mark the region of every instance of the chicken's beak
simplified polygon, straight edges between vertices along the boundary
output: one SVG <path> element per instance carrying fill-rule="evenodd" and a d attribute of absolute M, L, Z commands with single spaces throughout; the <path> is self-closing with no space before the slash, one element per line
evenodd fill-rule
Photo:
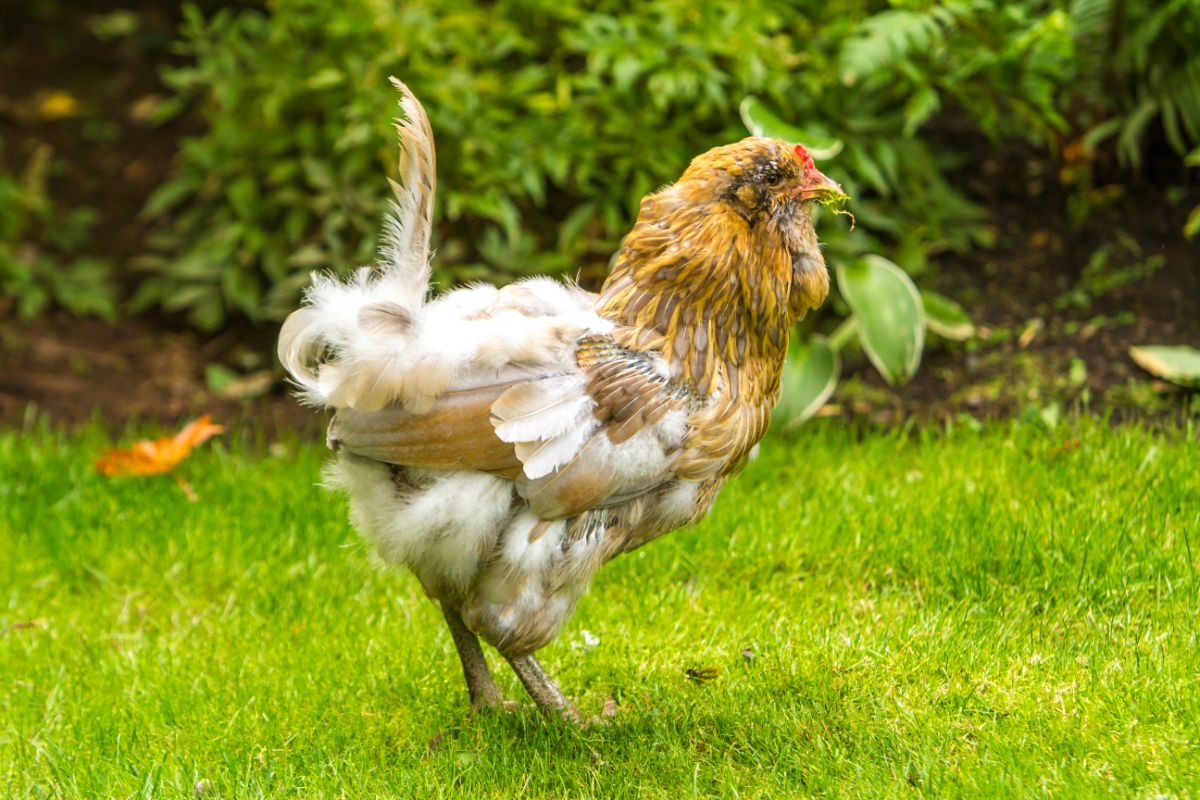
<path fill-rule="evenodd" d="M 801 182 L 794 191 L 794 195 L 802 200 L 816 200 L 822 202 L 838 200 L 846 196 L 841 186 L 814 167 L 807 168 Z"/>

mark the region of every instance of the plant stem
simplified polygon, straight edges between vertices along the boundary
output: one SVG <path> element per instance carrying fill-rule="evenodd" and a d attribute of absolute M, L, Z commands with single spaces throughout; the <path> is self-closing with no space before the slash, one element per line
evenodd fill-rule
<path fill-rule="evenodd" d="M 852 314 L 829 336 L 829 346 L 835 351 L 840 351 L 845 344 L 852 338 L 857 331 L 857 314 Z"/>

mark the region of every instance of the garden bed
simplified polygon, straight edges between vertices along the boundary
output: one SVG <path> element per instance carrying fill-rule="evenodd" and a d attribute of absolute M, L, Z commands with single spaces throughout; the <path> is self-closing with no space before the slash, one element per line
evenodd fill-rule
<path fill-rule="evenodd" d="M 931 138 L 967 146 L 975 155 L 951 177 L 969 197 L 988 209 L 997 232 L 996 249 L 937 255 L 921 286 L 940 290 L 966 305 L 983 335 L 966 345 L 933 341 L 912 384 L 888 388 L 860 354 L 848 353 L 845 378 L 825 411 L 890 424 L 912 417 L 935 421 L 966 412 L 978 418 L 1087 402 L 1095 409 L 1174 417 L 1193 402 L 1186 394 L 1152 381 L 1127 358 L 1130 345 L 1155 343 L 1200 345 L 1200 276 L 1195 245 L 1181 236 L 1187 212 L 1200 201 L 1197 190 L 1177 192 L 1169 204 L 1161 187 L 1179 182 L 1179 161 L 1158 139 L 1138 179 L 1109 164 L 1096 166 L 1097 188 L 1068 193 L 1060 186 L 1060 169 L 1069 179 L 1069 158 L 1053 163 L 1027 152 L 1008 152 L 947 118 L 928 132 Z M 169 175 L 180 137 L 196 130 L 200 122 L 186 114 L 165 126 L 151 125 L 146 116 L 169 95 L 157 74 L 176 59 L 169 46 L 180 18 L 177 6 L 148 2 L 121 5 L 135 16 L 136 33 L 106 38 L 96 30 L 122 24 L 111 3 L 89 0 L 66 14 L 53 2 L 32 3 L 5 31 L 4 69 L 0 69 L 0 167 L 16 169 L 47 144 L 55 154 L 48 192 L 62 208 L 92 208 L 99 216 L 86 254 L 112 263 L 124 291 L 135 285 L 150 229 L 138 213 L 151 192 Z M 173 422 L 205 411 L 231 418 L 305 425 L 315 418 L 292 403 L 272 358 L 275 326 L 234 321 L 217 336 L 201 336 L 178 317 L 162 313 L 120 317 L 110 323 L 56 312 L 28 323 L 17 318 L 14 299 L 0 299 L 0 424 L 14 424 L 40 414 L 69 426 L 98 415 L 116 425 L 131 418 Z M 44 111 L 56 92 L 66 93 L 79 108 L 62 117 Z M 1083 198 L 1094 206 L 1084 222 L 1073 224 L 1068 209 Z M 837 323 L 831 313 L 818 323 L 825 330 Z M 584 277 L 600 274 L 591 263 Z"/>

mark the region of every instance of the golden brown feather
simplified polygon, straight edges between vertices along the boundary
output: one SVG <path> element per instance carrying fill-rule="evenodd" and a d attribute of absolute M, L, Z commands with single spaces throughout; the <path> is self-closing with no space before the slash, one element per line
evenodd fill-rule
<path fill-rule="evenodd" d="M 830 282 L 809 217 L 809 207 L 796 193 L 815 179 L 799 155 L 780 140 L 751 138 L 698 156 L 673 188 L 644 198 L 636 224 L 626 238 L 613 271 L 601 291 L 600 313 L 621 325 L 613 338 L 628 347 L 661 353 L 674 380 L 716 401 L 693 416 L 690 436 L 676 463 L 678 476 L 697 480 L 738 471 L 750 450 L 765 433 L 778 395 L 791 324 L 824 301 Z"/>

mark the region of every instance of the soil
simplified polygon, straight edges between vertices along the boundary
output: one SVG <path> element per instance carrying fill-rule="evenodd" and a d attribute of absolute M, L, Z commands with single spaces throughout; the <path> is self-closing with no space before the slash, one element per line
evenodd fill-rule
<path fill-rule="evenodd" d="M 941 255 L 920 282 L 964 303 L 982 335 L 969 343 L 929 342 L 919 375 L 905 387 L 888 387 L 859 352 L 846 353 L 842 383 L 826 411 L 890 425 L 915 416 L 922 420 L 1000 415 L 1082 404 L 1132 415 L 1197 414 L 1195 396 L 1153 381 L 1127 357 L 1130 345 L 1155 343 L 1200 345 L 1200 248 L 1181 234 L 1189 210 L 1200 202 L 1200 187 L 1162 190 L 1180 184 L 1180 158 L 1161 146 L 1136 184 L 1114 165 L 1095 164 L 1096 188 L 1062 187 L 1075 176 L 1068 159 L 1051 162 L 1026 152 L 996 153 L 993 144 L 972 142 L 980 158 L 955 178 L 966 193 L 988 209 L 998 233 L 995 248 Z M 168 94 L 157 75 L 174 57 L 168 47 L 181 15 L 177 3 L 73 0 L 68 14 L 61 2 L 37 0 L 5 14 L 0 51 L 0 167 L 16 171 L 42 143 L 52 146 L 56 155 L 50 193 L 64 207 L 90 206 L 102 214 L 91 248 L 118 264 L 128 287 L 137 275 L 131 266 L 149 232 L 137 213 L 153 189 L 168 175 L 179 139 L 199 127 L 187 115 L 164 126 L 149 125 L 134 111 Z M 0 297 L 0 425 L 26 425 L 39 416 L 67 426 L 98 418 L 116 427 L 139 419 L 171 424 L 207 412 L 224 422 L 316 428 L 320 417 L 293 402 L 272 357 L 274 328 L 244 326 L 206 338 L 170 316 L 138 316 L 109 323 L 57 314 L 32 322 L 19 321 Z M 28 111 L 51 91 L 67 91 L 81 101 L 85 120 L 44 119 Z M 129 9 L 139 17 L 139 34 L 114 44 L 93 33 L 97 15 Z M 1084 222 L 1074 225 L 1071 211 L 1084 197 L 1093 205 Z M 965 137 L 948 124 L 938 135 Z M 830 313 L 821 326 L 837 324 Z"/>
<path fill-rule="evenodd" d="M 1171 195 L 1160 187 L 1181 183 L 1179 158 L 1162 143 L 1152 149 L 1142 177 L 1133 179 L 1115 164 L 1094 164 L 1095 188 L 1065 187 L 1058 178 L 1071 176 L 1068 168 L 1026 151 L 998 153 L 986 142 L 976 141 L 972 149 L 985 155 L 955 178 L 960 189 L 987 209 L 997 234 L 995 248 L 939 255 L 928 286 L 962 302 L 979 329 L 979 337 L 968 344 L 928 342 L 920 372 L 909 385 L 889 388 L 862 357 L 850 359 L 850 371 L 860 379 L 871 402 L 857 402 L 853 396 L 834 412 L 866 414 L 881 422 L 893 422 L 908 417 L 944 419 L 965 412 L 977 417 L 1007 415 L 1056 403 L 1067 408 L 1079 402 L 1119 417 L 1172 417 L 1200 411 L 1196 394 L 1153 379 L 1130 359 L 1130 347 L 1151 344 L 1185 344 L 1200 348 L 1200 241 L 1187 241 L 1182 232 L 1190 210 L 1200 203 L 1200 186 L 1179 187 Z M 1075 207 L 1085 198 L 1094 204 L 1079 223 Z"/>

